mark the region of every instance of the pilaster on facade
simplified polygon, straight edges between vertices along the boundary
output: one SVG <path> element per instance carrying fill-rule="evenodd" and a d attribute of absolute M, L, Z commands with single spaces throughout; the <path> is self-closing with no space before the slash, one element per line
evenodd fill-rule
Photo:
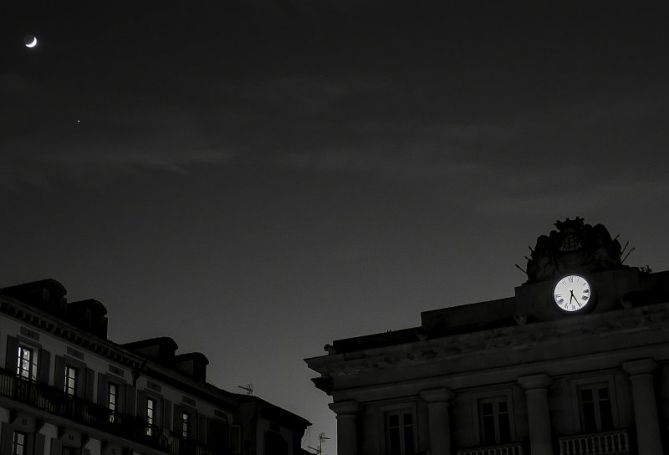
<path fill-rule="evenodd" d="M 527 406 L 528 421 L 532 423 L 529 425 L 530 447 L 530 453 L 533 455 L 553 455 L 553 450 L 550 415 L 548 397 L 548 388 L 552 381 L 548 375 L 544 374 L 537 374 L 518 378 L 518 381 L 525 391 Z"/>
<path fill-rule="evenodd" d="M 341 416 L 356 416 L 359 410 L 359 403 L 354 400 L 347 400 L 343 401 L 334 402 L 329 404 L 329 408 L 336 414 L 338 419 Z"/>
<path fill-rule="evenodd" d="M 359 405 L 357 401 L 353 400 L 346 400 L 329 404 L 330 409 L 336 413 L 337 425 L 337 441 L 339 453 L 343 453 L 351 455 L 357 455 L 358 451 L 357 418 L 359 410 Z"/>
<path fill-rule="evenodd" d="M 428 404 L 439 403 L 444 403 L 448 404 L 452 400 L 455 395 L 452 391 L 445 387 L 443 388 L 436 388 L 424 390 L 419 393 L 420 397 Z"/>
<path fill-rule="evenodd" d="M 59 429 L 57 425 L 47 422 L 43 422 L 40 426 L 38 430 L 38 434 L 42 435 L 44 439 L 44 455 L 51 455 L 52 441 L 59 438 Z"/>
<path fill-rule="evenodd" d="M 657 362 L 652 358 L 645 358 L 641 359 L 637 359 L 624 362 L 622 365 L 623 370 L 627 372 L 630 376 L 630 377 L 634 376 L 647 374 L 652 375 L 657 369 Z"/>
<path fill-rule="evenodd" d="M 525 391 L 531 391 L 537 389 L 546 389 L 552 384 L 552 380 L 549 375 L 543 374 L 536 374 L 518 378 L 518 382 Z"/>
<path fill-rule="evenodd" d="M 428 411 L 428 420 L 429 440 L 431 453 L 436 454 L 450 455 L 452 452 L 452 447 L 449 404 L 455 394 L 447 388 L 435 388 L 421 391 L 419 395 L 427 403 Z"/>
<path fill-rule="evenodd" d="M 98 439 L 88 437 L 83 446 L 84 449 L 87 450 L 90 455 L 101 455 L 102 451 L 102 442 Z"/>
<path fill-rule="evenodd" d="M 0 407 L 0 424 L 5 423 L 9 423 L 11 419 L 11 410 L 3 407 Z"/>
<path fill-rule="evenodd" d="M 655 360 L 651 358 L 643 358 L 622 363 L 622 368 L 628 373 L 632 387 L 633 408 L 637 434 L 638 450 L 639 455 L 650 455 L 663 453 L 659 423 L 654 380 L 654 373 L 658 367 Z"/>

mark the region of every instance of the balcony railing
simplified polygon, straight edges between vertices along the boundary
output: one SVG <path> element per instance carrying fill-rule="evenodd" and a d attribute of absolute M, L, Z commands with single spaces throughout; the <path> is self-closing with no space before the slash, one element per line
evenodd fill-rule
<path fill-rule="evenodd" d="M 559 438 L 559 445 L 560 455 L 629 455 L 630 451 L 629 437 L 626 430 L 617 430 L 613 431 L 564 437 Z"/>
<path fill-rule="evenodd" d="M 106 432 L 121 437 L 128 439 L 173 455 L 211 455 L 213 450 L 194 441 L 177 438 L 160 428 L 155 426 L 148 427 L 146 421 L 139 417 L 116 412 L 112 413 L 108 408 L 79 398 L 67 395 L 59 389 L 42 384 L 24 380 L 5 370 L 0 370 L 0 395 L 7 397 L 45 411 Z M 224 455 L 228 451 L 218 448 L 215 453 Z"/>
<path fill-rule="evenodd" d="M 523 450 L 522 443 L 511 443 L 509 444 L 504 444 L 498 445 L 464 449 L 458 450 L 457 455 L 523 455 Z"/>

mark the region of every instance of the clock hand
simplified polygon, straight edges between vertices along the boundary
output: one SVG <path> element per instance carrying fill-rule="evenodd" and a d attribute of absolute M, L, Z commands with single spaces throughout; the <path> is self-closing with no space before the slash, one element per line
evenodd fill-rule
<path fill-rule="evenodd" d="M 573 293 L 573 290 L 570 290 L 570 304 L 572 300 L 573 299 L 577 300 L 577 301 L 578 303 L 578 299 L 576 299 L 576 298 Z"/>

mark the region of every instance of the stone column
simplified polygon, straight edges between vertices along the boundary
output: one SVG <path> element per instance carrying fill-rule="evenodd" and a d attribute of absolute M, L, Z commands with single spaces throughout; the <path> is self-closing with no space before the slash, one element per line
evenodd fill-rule
<path fill-rule="evenodd" d="M 639 455 L 653 455 L 663 453 L 654 386 L 653 372 L 657 367 L 655 360 L 648 358 L 623 363 L 623 369 L 629 374 L 632 387 L 633 405 L 635 420 Z"/>
<path fill-rule="evenodd" d="M 529 428 L 530 444 L 530 451 L 531 455 L 553 455 L 553 448 L 551 432 L 551 425 L 547 389 L 551 382 L 550 376 L 543 374 L 520 377 L 518 381 L 525 390 Z"/>
<path fill-rule="evenodd" d="M 358 404 L 355 400 L 348 400 L 332 403 L 328 406 L 336 413 L 337 423 L 337 433 L 338 455 L 357 455 L 358 451 L 357 420 Z"/>
<path fill-rule="evenodd" d="M 428 425 L 429 433 L 430 453 L 437 455 L 451 455 L 451 441 L 449 411 L 449 401 L 453 398 L 453 393 L 449 390 L 445 388 L 437 388 L 421 391 L 420 394 L 421 398 L 427 403 L 428 409 Z"/>

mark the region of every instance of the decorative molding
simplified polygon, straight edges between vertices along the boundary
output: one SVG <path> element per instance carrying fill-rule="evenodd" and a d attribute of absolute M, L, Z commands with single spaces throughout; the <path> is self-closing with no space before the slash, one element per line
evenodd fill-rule
<path fill-rule="evenodd" d="M 440 337 L 424 341 L 418 341 L 346 353 L 330 355 L 309 359 L 309 367 L 327 377 L 336 377 L 353 375 L 398 367 L 414 366 L 433 363 L 442 360 L 452 360 L 478 354 L 489 354 L 495 350 L 526 349 L 544 343 L 555 343 L 564 340 L 574 343 L 594 336 L 598 340 L 608 337 L 628 337 L 635 333 L 655 331 L 669 340 L 669 334 L 665 330 L 669 320 L 669 302 L 650 306 L 616 310 L 603 313 L 588 314 L 573 318 L 484 330 L 477 332 Z"/>
<path fill-rule="evenodd" d="M 657 364 L 655 360 L 651 358 L 647 358 L 643 359 L 639 359 L 626 362 L 622 363 L 622 367 L 630 376 L 641 374 L 650 374 L 657 369 Z"/>
<path fill-rule="evenodd" d="M 534 375 L 526 376 L 518 378 L 518 382 L 526 391 L 530 390 L 541 389 L 545 389 L 551 384 L 552 380 L 548 375 L 544 374 L 538 374 Z"/>
<path fill-rule="evenodd" d="M 66 350 L 68 354 L 81 360 L 84 360 L 84 353 L 78 350 L 71 347 L 72 346 L 67 346 Z"/>
<path fill-rule="evenodd" d="M 20 334 L 33 339 L 34 340 L 39 341 L 40 337 L 39 333 L 27 328 L 21 325 L 20 330 Z"/>
<path fill-rule="evenodd" d="M 424 390 L 419 393 L 420 397 L 427 403 L 438 403 L 443 402 L 448 403 L 454 396 L 453 392 L 446 388 L 436 388 Z"/>
<path fill-rule="evenodd" d="M 123 351 L 113 343 L 82 331 L 61 318 L 45 313 L 13 298 L 2 295 L 0 299 L 0 312 L 34 326 L 44 331 L 71 342 L 84 348 L 98 352 L 102 355 L 117 362 L 132 368 L 137 368 L 141 367 L 143 359 L 128 352 Z"/>
<path fill-rule="evenodd" d="M 356 415 L 359 409 L 359 405 L 357 401 L 353 400 L 347 400 L 345 401 L 335 402 L 329 404 L 330 409 L 336 413 L 338 418 L 340 416 L 352 415 Z"/>

